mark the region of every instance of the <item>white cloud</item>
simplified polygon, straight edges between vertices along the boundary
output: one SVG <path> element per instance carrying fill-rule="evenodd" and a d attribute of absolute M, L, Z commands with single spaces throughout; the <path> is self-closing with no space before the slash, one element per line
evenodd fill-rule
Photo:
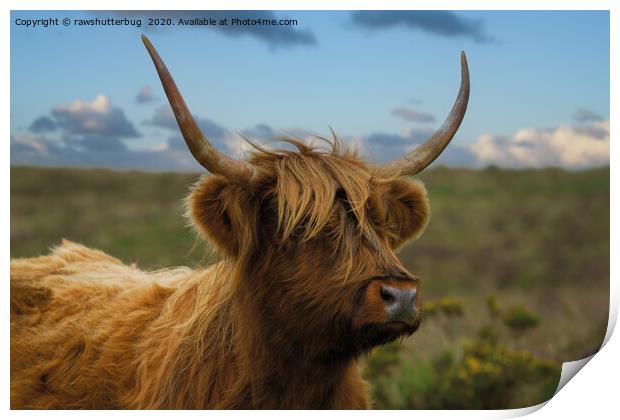
<path fill-rule="evenodd" d="M 111 104 L 109 99 L 106 95 L 99 94 L 92 102 L 82 101 L 78 99 L 74 101 L 68 105 L 60 105 L 56 107 L 57 111 L 61 112 L 80 113 L 91 112 L 99 114 L 109 114 L 111 110 Z"/>
<path fill-rule="evenodd" d="M 605 165 L 609 164 L 610 150 L 609 120 L 584 125 L 572 126 L 564 125 L 551 129 L 527 128 L 521 129 L 509 136 L 486 134 L 479 137 L 469 148 L 481 164 L 485 165 L 492 164 L 508 167 L 529 167 L 560 166 L 572 168 L 578 168 Z"/>
<path fill-rule="evenodd" d="M 431 123 L 435 121 L 435 118 L 432 114 L 418 111 L 409 108 L 403 107 L 398 107 L 391 110 L 392 115 L 396 116 L 408 121 L 420 123 Z"/>
<path fill-rule="evenodd" d="M 353 138 L 348 138 L 342 141 L 352 150 L 355 150 L 360 156 L 366 157 L 370 155 L 369 148 L 365 140 L 361 137 L 351 137 Z"/>
<path fill-rule="evenodd" d="M 106 95 L 98 94 L 93 101 L 88 101 L 76 100 L 67 105 L 58 105 L 52 111 L 52 115 L 55 117 L 57 125 L 61 127 L 67 135 L 96 135 L 118 137 L 138 137 L 139 133 L 135 129 L 132 123 L 127 120 L 123 111 L 119 108 L 112 105 L 110 100 Z"/>
<path fill-rule="evenodd" d="M 40 136 L 27 134 L 23 133 L 17 133 L 10 136 L 10 141 L 12 150 L 18 150 L 34 152 L 40 155 L 48 157 L 49 153 L 46 146 L 46 142 L 44 138 Z"/>
<path fill-rule="evenodd" d="M 161 143 L 156 145 L 155 145 L 147 149 L 149 151 L 156 152 L 160 152 L 165 151 L 171 149 L 168 143 Z"/>
<path fill-rule="evenodd" d="M 226 148 L 223 152 L 232 157 L 236 159 L 244 159 L 250 156 L 251 153 L 255 150 L 246 140 L 241 134 L 237 133 L 227 133 L 224 137 L 222 141 Z M 269 148 L 269 146 L 262 143 L 258 143 L 266 147 L 264 148 Z"/>
<path fill-rule="evenodd" d="M 150 87 L 151 86 L 145 85 L 139 91 L 135 99 L 136 103 L 140 104 L 152 102 L 156 100 L 155 96 L 154 96 Z"/>
<path fill-rule="evenodd" d="M 573 116 L 573 119 L 579 122 L 602 121 L 603 121 L 603 117 L 596 113 L 587 109 L 582 108 L 577 110 Z"/>
<path fill-rule="evenodd" d="M 152 117 L 143 123 L 145 124 L 172 130 L 180 139 L 180 131 L 175 117 L 171 107 L 166 104 L 156 109 Z M 227 134 L 227 130 L 218 124 L 208 119 L 193 115 L 194 119 L 202 132 L 208 139 L 218 141 Z"/>

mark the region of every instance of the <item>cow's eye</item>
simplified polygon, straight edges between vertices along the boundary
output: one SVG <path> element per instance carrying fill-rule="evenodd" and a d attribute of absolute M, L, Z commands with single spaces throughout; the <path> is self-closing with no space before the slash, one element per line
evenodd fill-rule
<path fill-rule="evenodd" d="M 294 228 L 293 232 L 293 236 L 298 237 L 303 235 L 305 231 L 305 225 L 303 224 L 299 224 Z"/>

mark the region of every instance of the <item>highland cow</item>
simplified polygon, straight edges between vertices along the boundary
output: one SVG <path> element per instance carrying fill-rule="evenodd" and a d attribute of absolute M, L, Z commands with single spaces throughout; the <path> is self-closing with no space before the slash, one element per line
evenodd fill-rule
<path fill-rule="evenodd" d="M 423 184 L 407 179 L 429 165 L 449 143 L 463 119 L 469 96 L 469 77 L 465 55 L 461 54 L 461 85 L 456 102 L 443 126 L 423 144 L 399 160 L 382 165 L 367 164 L 334 135 L 327 149 L 307 145 L 299 139 L 287 140 L 296 149 L 272 150 L 254 144 L 254 151 L 247 160 L 235 160 L 220 153 L 202 135 L 161 58 L 147 38 L 143 37 L 188 147 L 196 160 L 210 172 L 194 186 L 187 200 L 188 215 L 195 229 L 219 252 L 219 261 L 204 269 L 177 268 L 147 273 L 96 250 L 65 241 L 46 256 L 11 261 L 11 408 L 165 408 L 188 409 L 217 408 L 368 408 L 369 398 L 356 361 L 374 347 L 411 334 L 418 328 L 421 315 L 420 280 L 405 269 L 394 253 L 405 242 L 420 235 L 429 217 L 429 204 Z"/>

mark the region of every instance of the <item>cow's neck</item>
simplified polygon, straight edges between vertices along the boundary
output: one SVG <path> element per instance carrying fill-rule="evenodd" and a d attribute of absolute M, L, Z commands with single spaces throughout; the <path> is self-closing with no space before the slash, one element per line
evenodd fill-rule
<path fill-rule="evenodd" d="M 276 363 L 271 365 L 272 370 L 265 375 L 255 376 L 249 384 L 250 400 L 259 408 L 316 409 L 332 408 L 337 395 L 341 390 L 351 363 L 355 361 L 349 361 L 342 363 L 321 366 L 301 365 L 297 363 Z"/>
<path fill-rule="evenodd" d="M 251 367 L 244 381 L 245 385 L 239 404 L 265 408 L 331 408 L 351 373 L 357 375 L 357 362 L 353 356 L 328 359 L 320 357 L 313 357 L 305 353 L 300 343 L 293 340 L 282 331 L 275 328 L 259 315 L 261 311 L 260 305 L 262 301 L 255 291 L 248 290 L 237 302 L 236 312 L 239 329 L 249 333 L 239 338 L 236 344 L 241 364 Z M 317 341 L 322 338 L 314 337 Z"/>

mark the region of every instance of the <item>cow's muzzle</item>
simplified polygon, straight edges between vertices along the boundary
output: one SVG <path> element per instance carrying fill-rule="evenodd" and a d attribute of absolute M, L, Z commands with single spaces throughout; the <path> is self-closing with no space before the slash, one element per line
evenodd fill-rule
<path fill-rule="evenodd" d="M 411 324 L 416 320 L 418 311 L 417 304 L 417 287 L 401 287 L 385 285 L 381 285 L 380 290 L 381 300 L 385 308 L 388 322 L 401 322 L 405 324 Z"/>

